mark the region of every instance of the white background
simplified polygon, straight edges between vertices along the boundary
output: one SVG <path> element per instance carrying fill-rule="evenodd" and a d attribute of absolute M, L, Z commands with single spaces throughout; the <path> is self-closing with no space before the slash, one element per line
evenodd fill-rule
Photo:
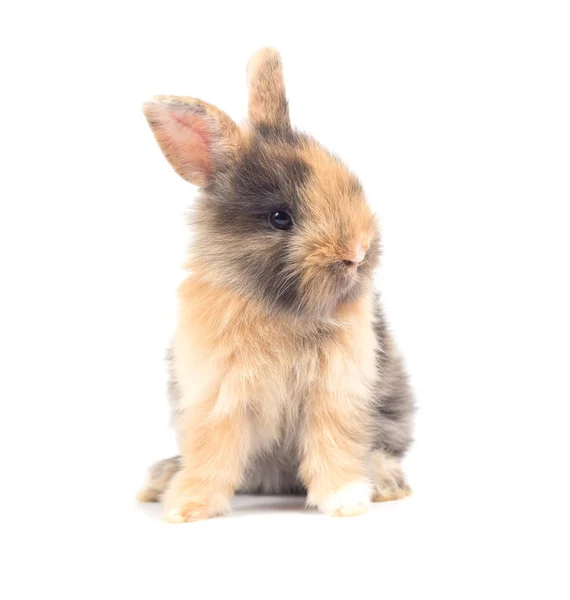
<path fill-rule="evenodd" d="M 0 17 L 2 62 L 0 215 L 1 296 L 1 426 L 3 598 L 221 598 L 226 596 L 260 598 L 569 598 L 569 379 L 570 25 L 568 3 L 547 1 L 285 2 L 185 2 L 29 2 L 3 6 Z M 375 505 L 367 516 L 337 521 L 281 499 L 238 498 L 233 516 L 177 527 L 160 522 L 160 506 L 138 507 L 133 499 L 148 464 L 175 451 L 166 408 L 163 356 L 175 315 L 174 297 L 187 238 L 182 216 L 195 190 L 176 176 L 161 155 L 141 113 L 140 103 L 155 93 L 193 95 L 219 105 L 238 121 L 246 115 L 245 62 L 262 45 L 276 45 L 284 59 L 292 119 L 343 157 L 360 176 L 383 225 L 384 259 L 377 278 L 393 329 L 405 355 L 418 398 L 417 441 L 405 465 L 415 494 L 404 502 Z"/>

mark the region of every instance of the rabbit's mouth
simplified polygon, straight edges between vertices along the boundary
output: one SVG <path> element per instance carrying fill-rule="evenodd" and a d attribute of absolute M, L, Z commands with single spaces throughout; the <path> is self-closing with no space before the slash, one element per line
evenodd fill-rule
<path fill-rule="evenodd" d="M 333 296 L 337 303 L 344 301 L 347 297 L 354 298 L 360 288 L 363 281 L 363 274 L 365 270 L 363 262 L 359 264 L 345 264 L 342 262 L 334 265 L 333 273 L 333 287 L 334 291 Z"/>

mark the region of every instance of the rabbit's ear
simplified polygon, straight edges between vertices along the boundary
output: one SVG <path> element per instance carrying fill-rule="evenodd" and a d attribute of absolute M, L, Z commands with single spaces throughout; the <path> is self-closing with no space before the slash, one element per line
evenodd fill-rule
<path fill-rule="evenodd" d="M 215 170 L 235 153 L 240 143 L 241 133 L 235 122 L 221 110 L 200 100 L 188 97 L 157 96 L 143 106 L 144 113 L 157 141 L 165 156 L 175 170 L 181 177 L 198 186 L 205 186 L 210 182 Z"/>
<path fill-rule="evenodd" d="M 254 126 L 269 132 L 287 132 L 290 128 L 290 124 L 281 59 L 277 50 L 273 48 L 260 48 L 250 59 L 247 66 L 247 76 L 249 88 L 249 119 Z"/>

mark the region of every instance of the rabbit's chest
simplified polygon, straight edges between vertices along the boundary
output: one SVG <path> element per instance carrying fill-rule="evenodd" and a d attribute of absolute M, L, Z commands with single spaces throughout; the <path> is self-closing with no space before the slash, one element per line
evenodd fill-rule
<path fill-rule="evenodd" d="M 227 414 L 246 408 L 251 415 L 252 427 L 261 431 L 294 427 L 302 417 L 304 408 L 316 390 L 330 390 L 336 397 L 342 389 L 348 396 L 363 395 L 375 370 L 374 361 L 375 338 L 367 311 L 355 306 L 351 314 L 346 310 L 340 319 L 338 314 L 328 322 L 301 324 L 283 316 L 264 314 L 260 307 L 229 295 L 222 304 L 220 297 L 212 295 L 209 287 L 191 279 L 184 284 L 179 318 L 174 347 L 175 376 L 180 387 L 182 408 L 196 403 L 210 406 L 216 414 Z"/>
<path fill-rule="evenodd" d="M 231 345 L 225 345 L 226 355 L 222 369 L 226 374 L 226 379 L 236 384 L 247 403 L 252 414 L 258 415 L 261 422 L 281 420 L 285 419 L 292 420 L 301 409 L 300 405 L 310 392 L 311 388 L 318 379 L 323 350 L 322 346 L 316 342 L 311 343 L 291 335 L 279 335 L 275 332 L 257 331 L 253 328 L 248 335 L 243 335 Z"/>

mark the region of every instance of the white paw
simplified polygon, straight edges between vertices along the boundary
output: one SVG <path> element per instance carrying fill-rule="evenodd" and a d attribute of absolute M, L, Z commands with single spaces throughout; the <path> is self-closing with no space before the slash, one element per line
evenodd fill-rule
<path fill-rule="evenodd" d="M 329 496 L 319 503 L 319 509 L 323 512 L 332 516 L 355 516 L 360 515 L 366 512 L 370 503 L 372 489 L 368 482 L 358 482 L 356 483 L 348 484 Z"/>

